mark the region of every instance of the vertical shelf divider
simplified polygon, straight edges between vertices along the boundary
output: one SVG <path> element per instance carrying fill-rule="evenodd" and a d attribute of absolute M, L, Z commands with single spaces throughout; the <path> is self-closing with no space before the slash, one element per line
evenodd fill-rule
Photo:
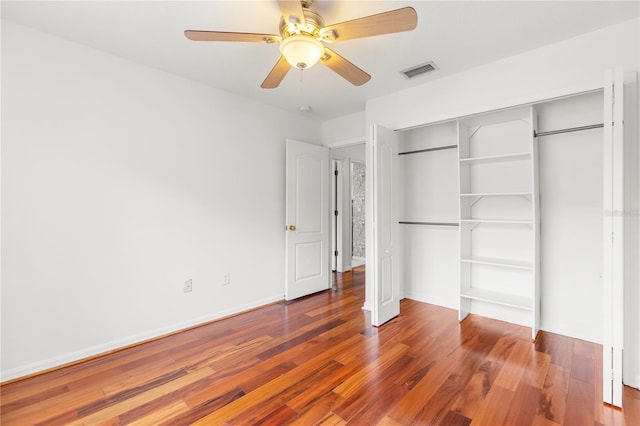
<path fill-rule="evenodd" d="M 534 133 L 537 129 L 537 115 L 534 107 L 530 106 L 462 119 L 457 122 L 458 147 L 459 207 L 459 253 L 459 321 L 464 320 L 471 312 L 529 326 L 534 341 L 540 326 L 539 229 L 538 141 Z M 473 259 L 491 257 L 491 262 L 469 261 Z M 514 271 L 514 267 L 522 264 L 531 266 Z M 490 256 L 483 252 L 492 250 L 500 254 Z M 515 283 L 506 282 L 515 273 Z M 518 242 L 521 237 L 525 238 L 526 244 Z"/>

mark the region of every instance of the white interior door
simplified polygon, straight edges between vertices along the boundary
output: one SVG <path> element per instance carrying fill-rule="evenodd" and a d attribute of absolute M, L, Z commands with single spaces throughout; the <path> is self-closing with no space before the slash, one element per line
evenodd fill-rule
<path fill-rule="evenodd" d="M 372 325 L 379 326 L 400 314 L 400 265 L 399 258 L 400 254 L 397 210 L 399 206 L 398 195 L 398 136 L 392 131 L 377 125 L 372 127 L 373 169 L 373 246 L 374 250 L 373 281 Z"/>
<path fill-rule="evenodd" d="M 330 183 L 329 174 L 330 167 L 329 148 L 292 140 L 286 140 L 286 223 L 287 227 L 286 246 L 286 280 L 285 299 L 290 300 L 327 289 L 330 285 L 330 262 L 329 187 Z"/>
<path fill-rule="evenodd" d="M 603 348 L 603 402 L 622 407 L 622 375 L 624 327 L 624 216 L 624 195 L 623 170 L 624 158 L 623 129 L 623 74 L 621 68 L 614 71 L 608 71 L 605 77 L 604 134 L 604 147 L 603 151 L 604 167 L 604 224 L 603 228 L 604 244 L 603 275 L 604 325 Z"/>

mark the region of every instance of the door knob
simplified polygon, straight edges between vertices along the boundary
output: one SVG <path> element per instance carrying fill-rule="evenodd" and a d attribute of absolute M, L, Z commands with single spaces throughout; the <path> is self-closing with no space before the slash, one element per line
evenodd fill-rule
<path fill-rule="evenodd" d="M 290 231 L 295 231 L 296 229 L 297 228 L 293 225 L 290 225 L 289 228 Z"/>

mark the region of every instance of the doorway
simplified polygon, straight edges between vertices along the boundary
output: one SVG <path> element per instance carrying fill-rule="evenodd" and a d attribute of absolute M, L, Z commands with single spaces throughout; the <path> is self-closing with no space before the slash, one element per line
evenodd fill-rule
<path fill-rule="evenodd" d="M 351 183 L 350 187 L 351 209 L 351 248 L 352 246 L 351 266 L 354 267 L 360 266 L 365 264 L 366 256 L 366 212 L 365 208 L 366 192 L 366 167 L 364 163 L 352 160 L 350 163 L 350 171 Z"/>
<path fill-rule="evenodd" d="M 331 148 L 330 152 L 333 172 L 331 189 L 332 211 L 332 270 L 340 273 L 349 271 L 355 266 L 364 265 L 365 261 L 366 246 L 365 193 L 366 188 L 365 183 L 366 172 L 365 161 L 365 144 L 363 142 L 341 147 Z"/>

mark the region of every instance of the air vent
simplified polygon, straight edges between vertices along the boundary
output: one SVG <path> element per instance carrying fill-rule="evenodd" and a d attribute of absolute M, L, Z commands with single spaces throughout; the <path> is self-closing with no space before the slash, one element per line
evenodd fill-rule
<path fill-rule="evenodd" d="M 405 70 L 401 71 L 401 74 L 407 79 L 412 79 L 418 76 L 433 71 L 440 69 L 432 62 L 428 62 L 420 65 L 415 66 Z"/>

